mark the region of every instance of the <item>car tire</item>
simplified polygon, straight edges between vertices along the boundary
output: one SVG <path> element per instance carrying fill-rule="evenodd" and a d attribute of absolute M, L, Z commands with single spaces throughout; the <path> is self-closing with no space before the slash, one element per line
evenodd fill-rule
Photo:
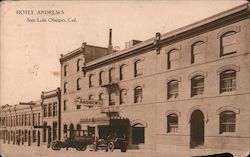
<path fill-rule="evenodd" d="M 115 151 L 114 150 L 114 142 L 109 142 L 107 148 L 108 146 L 108 150 L 111 152 Z"/>
<path fill-rule="evenodd" d="M 52 150 L 61 150 L 61 146 L 60 142 L 56 142 L 52 144 Z"/>
<path fill-rule="evenodd" d="M 120 149 L 121 149 L 121 152 L 126 152 L 127 150 L 127 146 L 123 145 Z"/>

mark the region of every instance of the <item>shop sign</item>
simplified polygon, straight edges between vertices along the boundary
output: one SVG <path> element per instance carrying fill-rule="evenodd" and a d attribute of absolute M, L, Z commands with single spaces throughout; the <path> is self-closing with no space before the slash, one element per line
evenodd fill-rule
<path fill-rule="evenodd" d="M 84 99 L 79 98 L 75 100 L 76 105 L 91 106 L 102 106 L 103 105 L 102 101 L 98 100 L 94 100 Z"/>

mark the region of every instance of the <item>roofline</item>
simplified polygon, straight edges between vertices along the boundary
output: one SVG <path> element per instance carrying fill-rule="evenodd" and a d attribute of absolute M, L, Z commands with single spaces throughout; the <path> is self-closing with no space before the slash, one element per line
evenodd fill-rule
<path fill-rule="evenodd" d="M 246 3 L 242 5 L 241 5 L 206 18 L 188 25 L 174 30 L 169 32 L 162 35 L 161 38 L 160 44 L 170 44 L 174 42 L 188 38 L 192 36 L 206 32 L 212 29 L 216 29 L 216 28 L 224 26 L 226 24 L 233 23 L 249 18 L 249 16 L 250 8 L 249 10 L 250 3 Z M 122 58 L 131 55 L 135 55 L 143 51 L 153 49 L 155 48 L 153 44 L 155 38 L 153 37 L 135 45 L 133 47 L 119 51 L 120 52 L 113 53 L 103 57 L 90 62 L 88 62 L 84 68 L 85 72 L 94 68 L 108 63 L 117 61 Z"/>

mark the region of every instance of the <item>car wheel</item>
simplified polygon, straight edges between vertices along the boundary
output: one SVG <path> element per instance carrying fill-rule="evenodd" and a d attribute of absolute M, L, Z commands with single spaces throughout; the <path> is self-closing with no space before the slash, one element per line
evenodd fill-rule
<path fill-rule="evenodd" d="M 60 150 L 61 149 L 61 145 L 60 142 L 54 142 L 56 143 L 52 144 L 52 149 L 55 150 Z"/>
<path fill-rule="evenodd" d="M 115 151 L 114 150 L 114 142 L 109 142 L 108 145 L 108 150 L 111 152 Z"/>
<path fill-rule="evenodd" d="M 86 146 L 82 146 L 79 148 L 81 151 L 85 151 L 86 150 Z"/>
<path fill-rule="evenodd" d="M 123 145 L 122 147 L 121 145 L 121 152 L 126 152 L 127 150 L 127 146 Z"/>

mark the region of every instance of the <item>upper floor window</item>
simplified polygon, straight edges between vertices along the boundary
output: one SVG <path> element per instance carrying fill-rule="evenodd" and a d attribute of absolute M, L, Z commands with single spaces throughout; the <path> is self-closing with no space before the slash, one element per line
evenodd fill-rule
<path fill-rule="evenodd" d="M 68 92 L 67 91 L 67 82 L 65 82 L 64 85 L 64 93 Z"/>
<path fill-rule="evenodd" d="M 105 83 L 104 80 L 105 72 L 103 71 L 102 70 L 99 74 L 99 85 L 103 85 Z"/>
<path fill-rule="evenodd" d="M 221 113 L 220 114 L 220 133 L 227 132 L 235 132 L 236 128 L 236 116 L 235 112 L 231 111 L 225 111 Z"/>
<path fill-rule="evenodd" d="M 170 69 L 174 69 L 178 68 L 178 63 L 179 55 L 179 51 L 176 49 L 172 49 L 172 50 L 168 52 L 168 60 L 167 58 L 168 62 L 167 68 Z"/>
<path fill-rule="evenodd" d="M 104 102 L 103 103 L 104 99 L 104 95 L 105 97 L 104 93 L 100 93 L 99 96 L 99 100 L 102 101 L 102 106 Z"/>
<path fill-rule="evenodd" d="M 142 68 L 143 70 L 142 64 L 142 60 L 137 60 L 134 64 L 134 75 L 135 77 L 143 75 L 142 74 Z"/>
<path fill-rule="evenodd" d="M 178 81 L 177 80 L 173 80 L 169 82 L 168 81 L 167 87 L 168 85 L 168 96 L 167 94 L 168 98 L 168 99 L 175 98 L 179 97 L 178 96 Z"/>
<path fill-rule="evenodd" d="M 203 95 L 204 93 L 204 77 L 200 75 L 196 76 L 191 79 L 191 96 L 199 95 Z"/>
<path fill-rule="evenodd" d="M 44 115 L 43 113 L 44 117 L 47 117 L 47 104 L 44 104 L 43 111 Z"/>
<path fill-rule="evenodd" d="M 77 81 L 77 90 L 81 90 L 80 84 L 80 80 L 82 79 L 78 78 Z"/>
<path fill-rule="evenodd" d="M 137 86 L 134 90 L 134 103 L 141 103 L 142 101 L 142 87 L 141 86 Z"/>
<path fill-rule="evenodd" d="M 125 99 L 127 94 L 127 90 L 125 89 L 121 89 L 120 92 L 120 102 L 119 100 L 120 104 L 120 105 L 125 103 Z"/>
<path fill-rule="evenodd" d="M 168 134 L 170 132 L 178 132 L 178 116 L 175 114 L 171 114 L 167 116 L 167 130 Z"/>
<path fill-rule="evenodd" d="M 49 108 L 48 113 L 48 117 L 52 116 L 52 103 L 49 103 L 49 107 L 48 110 Z"/>
<path fill-rule="evenodd" d="M 76 107 L 76 109 L 80 109 L 81 107 L 81 105 L 77 104 Z M 80 97 L 78 97 L 77 100 L 80 100 Z"/>
<path fill-rule="evenodd" d="M 191 47 L 191 64 L 195 63 L 199 63 L 203 62 L 204 58 L 204 52 L 205 50 L 204 41 L 197 41 L 199 42 L 195 42 Z"/>
<path fill-rule="evenodd" d="M 125 64 L 124 64 L 120 66 L 119 69 L 119 79 L 122 80 L 124 79 L 125 68 Z"/>
<path fill-rule="evenodd" d="M 115 79 L 115 70 L 116 69 L 112 68 L 110 69 L 109 70 L 109 83 L 112 83 Z"/>
<path fill-rule="evenodd" d="M 53 104 L 53 116 L 57 116 L 57 103 L 55 101 Z"/>
<path fill-rule="evenodd" d="M 228 55 L 234 53 L 236 53 L 236 33 L 238 32 L 234 31 L 230 31 L 225 33 L 220 37 L 220 52 L 221 50 L 220 54 L 221 56 Z"/>
<path fill-rule="evenodd" d="M 116 103 L 116 93 L 114 92 L 110 92 L 109 95 L 109 106 L 114 106 Z"/>
<path fill-rule="evenodd" d="M 93 80 L 93 76 L 95 75 L 91 74 L 89 76 L 89 87 L 93 87 L 94 85 Z"/>
<path fill-rule="evenodd" d="M 65 65 L 64 68 L 64 76 L 68 75 L 67 74 L 67 65 Z"/>
<path fill-rule="evenodd" d="M 220 93 L 232 91 L 235 91 L 236 89 L 236 71 L 234 70 L 227 70 L 223 72 L 220 75 Z"/>
<path fill-rule="evenodd" d="M 94 100 L 94 96 L 93 95 L 89 95 L 89 100 Z"/>
<path fill-rule="evenodd" d="M 80 65 L 81 59 L 78 59 L 77 62 L 77 72 L 80 71 L 80 67 L 82 67 Z"/>
<path fill-rule="evenodd" d="M 63 103 L 63 110 L 66 111 L 67 109 L 67 100 L 64 100 Z"/>

